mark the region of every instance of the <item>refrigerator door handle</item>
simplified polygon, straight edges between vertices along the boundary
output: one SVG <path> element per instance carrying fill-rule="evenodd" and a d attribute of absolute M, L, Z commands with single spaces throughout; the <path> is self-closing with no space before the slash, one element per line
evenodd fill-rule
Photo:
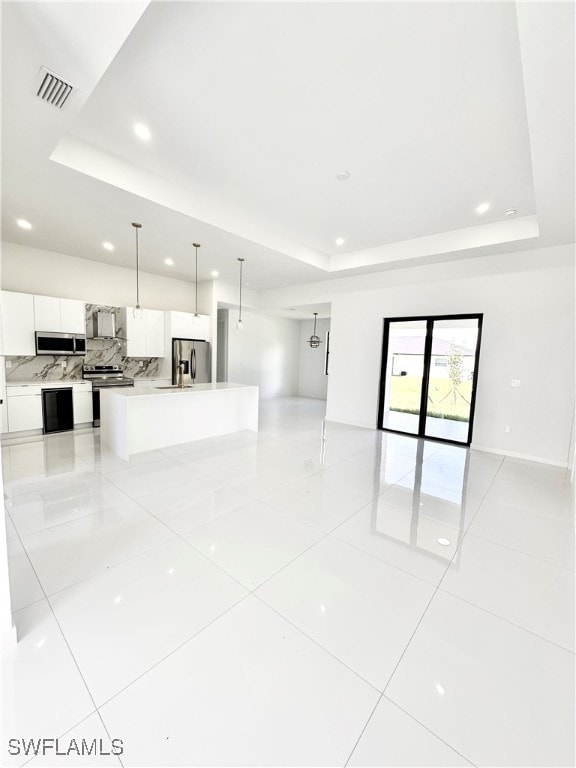
<path fill-rule="evenodd" d="M 191 358 L 191 376 L 193 380 L 196 378 L 196 352 L 194 348 L 192 349 Z"/>

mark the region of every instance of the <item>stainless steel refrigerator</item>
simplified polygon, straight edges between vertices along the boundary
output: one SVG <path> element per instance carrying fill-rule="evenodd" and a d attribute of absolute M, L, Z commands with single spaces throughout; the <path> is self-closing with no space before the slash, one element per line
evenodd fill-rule
<path fill-rule="evenodd" d="M 211 382 L 211 362 L 210 343 L 205 341 L 201 341 L 190 339 L 172 338 L 172 384 L 178 384 L 178 366 L 182 363 L 184 375 L 183 378 L 183 383 L 188 386 L 198 383 L 206 383 Z"/>

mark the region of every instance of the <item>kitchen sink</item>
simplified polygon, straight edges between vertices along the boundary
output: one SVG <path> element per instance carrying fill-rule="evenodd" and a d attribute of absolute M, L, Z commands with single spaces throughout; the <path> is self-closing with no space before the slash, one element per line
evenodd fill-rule
<path fill-rule="evenodd" d="M 167 386 L 155 387 L 155 389 L 164 390 L 179 390 L 183 389 L 194 388 L 194 385 L 186 385 L 182 387 L 180 387 L 176 385 L 169 385 L 171 386 Z"/>

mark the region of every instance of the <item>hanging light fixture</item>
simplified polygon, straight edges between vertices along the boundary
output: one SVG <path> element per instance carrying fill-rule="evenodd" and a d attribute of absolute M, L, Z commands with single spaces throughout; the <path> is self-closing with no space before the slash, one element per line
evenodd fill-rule
<path fill-rule="evenodd" d="M 132 225 L 135 229 L 136 241 L 136 305 L 133 310 L 133 315 L 135 319 L 143 319 L 143 311 L 140 305 L 139 296 L 139 231 L 142 227 L 142 225 L 138 223 L 132 223 Z"/>
<path fill-rule="evenodd" d="M 198 307 L 198 249 L 201 245 L 197 243 L 193 243 L 193 247 L 195 248 L 195 311 L 194 316 L 199 318 Z"/>
<path fill-rule="evenodd" d="M 240 263 L 240 271 L 239 294 L 239 316 L 237 324 L 237 330 L 244 330 L 244 323 L 242 319 L 242 284 L 243 266 L 244 258 L 237 258 Z"/>
<path fill-rule="evenodd" d="M 314 312 L 314 326 L 313 333 L 307 341 L 311 348 L 318 348 L 321 342 L 320 338 L 316 334 L 317 312 Z"/>

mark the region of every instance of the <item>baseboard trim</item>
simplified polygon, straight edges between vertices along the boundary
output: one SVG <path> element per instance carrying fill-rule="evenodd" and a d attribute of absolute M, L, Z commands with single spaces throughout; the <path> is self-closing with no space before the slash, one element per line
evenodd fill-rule
<path fill-rule="evenodd" d="M 471 449 L 492 453 L 497 455 L 501 455 L 544 464 L 552 466 L 557 466 L 566 469 L 568 468 L 568 461 L 562 462 L 552 460 L 537 456 L 514 452 L 500 450 L 490 447 L 483 446 L 472 443 Z"/>

